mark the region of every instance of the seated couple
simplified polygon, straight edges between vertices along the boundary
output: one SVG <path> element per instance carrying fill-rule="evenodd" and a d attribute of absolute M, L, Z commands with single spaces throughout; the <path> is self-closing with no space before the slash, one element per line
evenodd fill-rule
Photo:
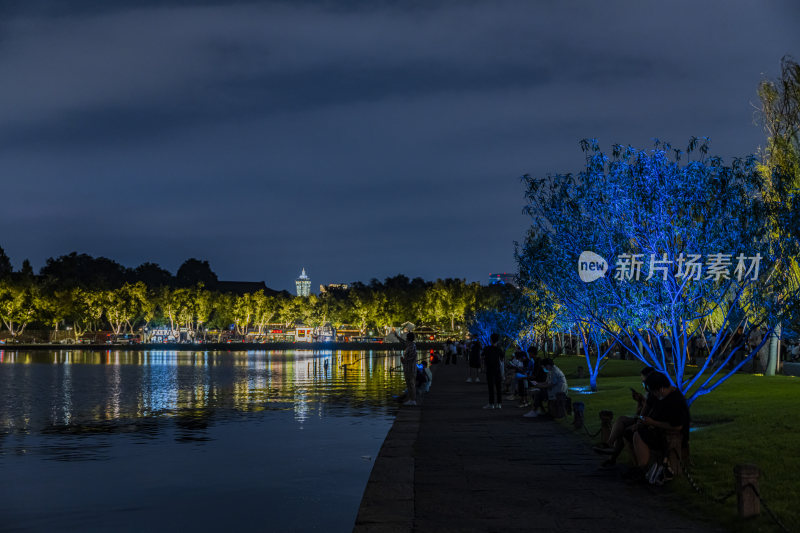
<path fill-rule="evenodd" d="M 546 398 L 549 402 L 556 401 L 560 393 L 566 396 L 568 388 L 567 382 L 564 373 L 554 363 L 552 359 L 546 358 L 541 360 L 541 367 L 546 376 L 544 382 L 536 380 L 531 380 L 530 384 L 533 390 L 532 396 L 533 404 L 533 408 L 527 413 L 522 416 L 532 418 L 538 417 L 543 407 L 543 403 Z"/>
<path fill-rule="evenodd" d="M 626 443 L 631 447 L 635 465 L 632 475 L 641 478 L 651 461 L 653 451 L 663 459 L 669 458 L 670 449 L 669 438 L 672 434 L 680 434 L 682 448 L 688 448 L 690 417 L 688 405 L 682 393 L 672 385 L 667 376 L 647 366 L 641 372 L 642 382 L 647 393 L 646 397 L 632 389 L 632 395 L 637 404 L 636 416 L 632 417 L 623 416 L 618 418 L 613 425 L 608 441 L 593 448 L 600 453 L 607 453 L 612 456 L 602 466 L 613 466 Z"/>

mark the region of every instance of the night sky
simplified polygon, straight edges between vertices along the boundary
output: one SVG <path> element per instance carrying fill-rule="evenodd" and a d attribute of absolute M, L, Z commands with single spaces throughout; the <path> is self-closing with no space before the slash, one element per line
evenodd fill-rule
<path fill-rule="evenodd" d="M 581 170 L 580 138 L 596 137 L 604 148 L 616 143 L 650 147 L 654 136 L 684 147 L 691 135 L 711 137 L 713 152 L 726 157 L 755 153 L 765 137 L 754 119 L 758 81 L 777 76 L 782 55 L 800 56 L 800 1 L 644 2 L 552 1 L 284 2 L 81 0 L 0 0 L 0 243 L 17 268 L 28 257 L 37 271 L 47 258 L 75 251 L 109 257 L 131 267 L 150 260 L 174 272 L 187 257 L 207 259 L 221 279 L 265 281 L 269 287 L 288 290 L 304 265 L 314 284 L 382 278 L 399 273 L 426 278 L 459 277 L 486 282 L 489 272 L 514 271 L 513 242 L 525 237 L 521 175 Z"/>

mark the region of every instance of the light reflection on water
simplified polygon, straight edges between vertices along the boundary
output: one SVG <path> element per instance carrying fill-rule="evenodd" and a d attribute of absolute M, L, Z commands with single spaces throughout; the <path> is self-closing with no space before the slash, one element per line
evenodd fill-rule
<path fill-rule="evenodd" d="M 146 526 L 150 531 L 194 524 L 202 530 L 249 524 L 274 506 L 270 530 L 304 530 L 322 527 L 330 531 L 350 530 L 371 465 L 362 458 L 375 456 L 390 425 L 396 404 L 393 398 L 402 388 L 402 374 L 390 371 L 398 362 L 392 354 L 337 351 L 251 351 L 243 352 L 167 351 L 92 351 L 14 352 L 0 350 L 0 472 L 19 479 L 14 485 L 0 484 L 0 512 L 6 527 L 32 530 L 134 530 Z M 232 515 L 215 504 L 248 487 L 235 501 L 253 500 L 254 511 Z M 126 522 L 120 525 L 113 503 L 123 496 L 142 505 L 125 510 Z M 187 506 L 210 505 L 200 517 L 180 508 L 183 497 Z M 173 485 L 190 476 L 196 481 L 176 496 Z M 69 495 L 76 491 L 97 494 L 87 502 Z M 24 496 L 34 493 L 41 498 L 35 506 Z M 139 480 L 137 472 L 147 470 L 149 476 Z M 162 492 L 169 505 L 153 497 Z M 304 513 L 311 500 L 315 513 Z M 163 527 L 151 525 L 154 516 Z"/>
<path fill-rule="evenodd" d="M 310 416 L 386 412 L 390 397 L 400 382 L 400 376 L 390 371 L 396 359 L 381 353 L 363 352 L 294 350 L 284 351 L 212 352 L 156 351 L 131 352 L 121 351 L 0 352 L 2 356 L 0 428 L 16 430 L 40 429 L 44 425 L 71 425 L 75 416 L 82 423 L 175 414 L 185 411 L 212 409 L 230 409 L 243 412 L 270 409 L 293 409 L 297 421 L 301 423 Z M 73 382 L 76 367 L 80 374 L 78 387 Z"/>

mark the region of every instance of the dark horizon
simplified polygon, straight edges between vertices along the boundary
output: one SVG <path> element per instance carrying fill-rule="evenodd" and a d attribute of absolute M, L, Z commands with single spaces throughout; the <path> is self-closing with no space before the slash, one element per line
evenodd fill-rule
<path fill-rule="evenodd" d="M 226 277 L 215 270 L 214 265 L 202 258 L 188 258 L 172 271 L 153 261 L 142 261 L 136 264 L 128 265 L 119 262 L 112 257 L 99 256 L 94 257 L 79 251 L 74 251 L 59 257 L 48 257 L 46 261 L 57 260 L 63 257 L 74 255 L 80 256 L 87 255 L 95 260 L 108 260 L 124 268 L 131 274 L 140 266 L 154 266 L 165 270 L 174 278 L 173 283 L 178 283 L 177 280 L 180 268 L 185 262 L 194 261 L 207 263 L 212 273 L 217 276 L 218 282 L 234 282 L 255 283 L 264 282 L 267 288 L 279 292 L 284 290 L 294 295 L 295 289 L 294 281 L 299 277 L 300 273 L 291 280 L 291 287 L 282 288 L 264 279 L 235 279 Z M 405 277 L 410 280 L 421 279 L 425 282 L 434 282 L 438 279 L 464 279 L 451 276 L 441 276 L 432 279 L 428 279 L 417 276 L 409 276 L 402 272 L 397 272 L 381 278 L 373 276 L 368 278 L 347 280 L 340 282 L 350 285 L 358 283 L 369 285 L 374 281 L 383 282 L 391 278 Z M 319 293 L 319 285 L 326 285 L 330 283 L 317 283 L 312 276 L 308 276 L 311 281 L 311 293 Z M 38 276 L 45 276 L 46 264 L 38 269 L 33 269 L 34 274 Z M 483 285 L 488 285 L 490 274 L 500 274 L 499 272 L 487 273 L 486 280 L 474 280 Z M 23 267 L 14 268 L 14 272 L 22 272 Z M 5 251 L 0 245 L 0 256 Z M 16 262 L 11 258 L 12 267 Z M 18 262 L 21 266 L 25 260 Z M 304 269 L 308 275 L 308 269 Z"/>
<path fill-rule="evenodd" d="M 711 3 L 673 2 L 656 13 L 651 5 L 543 4 L 512 0 L 489 4 L 454 2 L 316 2 L 191 0 L 101 2 L 96 0 L 0 2 L 0 86 L 0 172 L 5 200 L 0 215 L 1 244 L 17 269 L 27 257 L 37 273 L 46 259 L 75 251 L 109 258 L 131 268 L 149 260 L 174 273 L 188 257 L 208 260 L 221 279 L 265 281 L 268 286 L 289 291 L 303 266 L 315 285 L 404 275 L 431 279 L 451 277 L 486 283 L 490 273 L 515 271 L 513 242 L 523 240 L 529 221 L 522 214 L 524 189 L 518 176 L 577 171 L 583 164 L 578 140 L 595 136 L 606 149 L 616 142 L 648 148 L 654 136 L 683 147 L 691 136 L 711 137 L 711 152 L 729 158 L 758 152 L 765 138 L 755 116 L 758 82 L 777 76 L 783 55 L 800 55 L 800 3 L 786 1 L 759 5 L 741 1 Z"/>

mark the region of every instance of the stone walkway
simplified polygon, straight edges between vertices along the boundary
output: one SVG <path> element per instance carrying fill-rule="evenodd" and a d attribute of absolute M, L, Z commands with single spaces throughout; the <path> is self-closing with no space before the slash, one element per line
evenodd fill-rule
<path fill-rule="evenodd" d="M 602 458 L 594 454 L 584 440 L 572 434 L 572 430 L 553 421 L 522 418 L 524 410 L 507 401 L 502 410 L 481 410 L 488 397 L 486 384 L 465 384 L 466 369 L 463 363 L 457 367 L 440 365 L 436 372 L 432 388 L 421 407 L 401 409 L 376 461 L 362 501 L 354 531 L 359 533 L 397 531 L 436 532 L 607 531 L 712 531 L 720 529 L 711 524 L 691 521 L 669 509 L 665 502 L 664 489 L 629 484 L 619 478 L 618 472 L 598 469 Z"/>

